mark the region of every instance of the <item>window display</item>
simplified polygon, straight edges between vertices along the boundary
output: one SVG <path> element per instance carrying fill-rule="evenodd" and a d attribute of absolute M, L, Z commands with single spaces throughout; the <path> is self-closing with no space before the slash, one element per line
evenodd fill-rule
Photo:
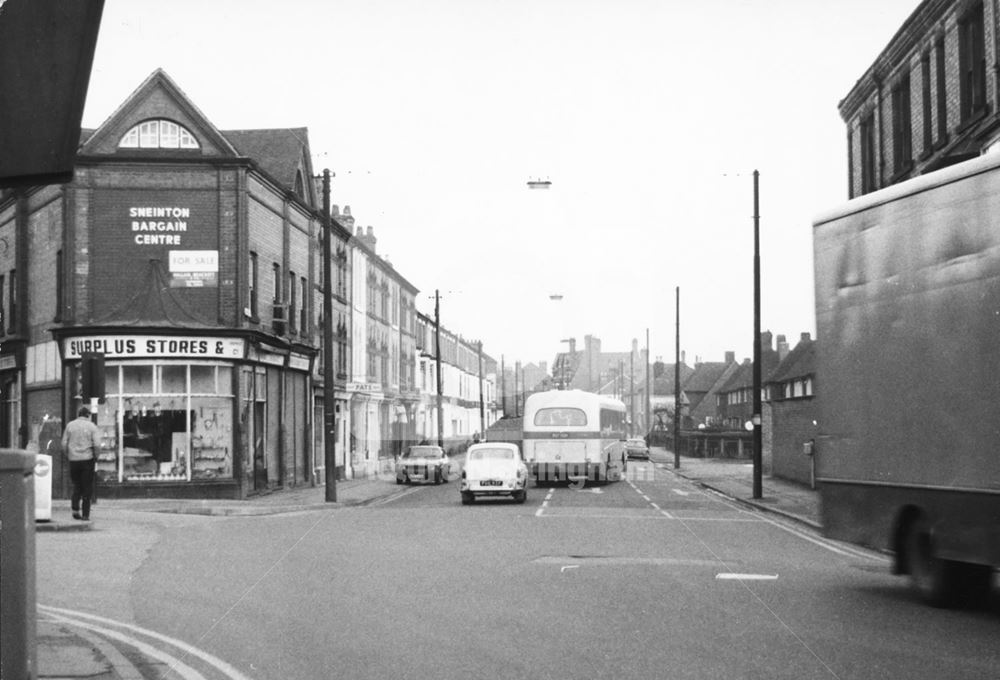
<path fill-rule="evenodd" d="M 228 395 L 232 388 L 232 369 L 228 366 L 201 364 L 157 364 L 108 366 L 106 381 L 107 400 L 97 410 L 97 422 L 102 434 L 102 443 L 96 466 L 98 480 L 104 482 L 169 482 L 233 478 L 233 399 Z"/>

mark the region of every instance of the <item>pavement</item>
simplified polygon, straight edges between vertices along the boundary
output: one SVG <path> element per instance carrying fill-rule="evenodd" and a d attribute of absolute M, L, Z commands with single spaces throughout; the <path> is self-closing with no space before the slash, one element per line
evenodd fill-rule
<path fill-rule="evenodd" d="M 162 499 L 101 499 L 92 510 L 93 521 L 100 522 L 101 513 L 114 509 L 221 516 L 247 516 L 362 506 L 386 502 L 409 487 L 399 487 L 385 477 L 339 481 L 336 488 L 336 502 L 327 502 L 325 487 L 308 487 L 277 491 L 243 500 Z M 753 465 L 745 459 L 731 459 L 680 457 L 679 466 L 675 468 L 673 454 L 663 449 L 653 448 L 650 458 L 658 467 L 730 498 L 736 502 L 820 529 L 818 494 L 807 486 L 766 475 L 762 476 L 761 498 L 753 498 Z M 144 674 L 109 641 L 83 630 L 42 617 L 37 619 L 37 678 L 51 680 L 142 680 Z M 72 519 L 68 500 L 52 500 L 52 521 L 36 523 L 36 532 L 55 531 L 89 531 L 93 523 Z"/>
<path fill-rule="evenodd" d="M 742 504 L 785 517 L 809 526 L 817 530 L 821 530 L 818 492 L 806 485 L 762 473 L 760 498 L 753 498 L 753 466 L 751 460 L 741 459 L 680 457 L 678 467 L 674 469 L 674 456 L 668 450 L 652 448 L 651 459 L 662 468 L 704 487 L 720 493 Z"/>

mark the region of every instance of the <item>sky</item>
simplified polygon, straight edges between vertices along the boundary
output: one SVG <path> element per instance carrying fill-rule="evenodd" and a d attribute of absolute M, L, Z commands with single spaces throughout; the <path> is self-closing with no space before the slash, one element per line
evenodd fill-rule
<path fill-rule="evenodd" d="M 550 363 L 571 336 L 581 348 L 588 334 L 600 340 L 602 351 L 628 351 L 634 340 L 669 363 L 675 357 L 677 316 L 685 362 L 722 361 L 727 350 L 750 358 L 753 339 L 753 170 L 759 171 L 761 328 L 796 342 L 803 331 L 815 337 L 811 227 L 812 217 L 848 199 L 846 129 L 836 108 L 918 4 L 918 0 L 427 0 L 288 0 L 278 3 L 249 0 L 106 0 L 82 124 L 96 129 L 157 68 L 162 68 L 220 130 L 308 127 L 314 172 L 332 171 L 332 203 L 350 207 L 356 226 L 373 226 L 379 254 L 418 290 L 417 309 L 433 316 L 435 290 L 440 291 L 441 326 L 482 344 L 496 360 Z M 549 190 L 530 190 L 529 180 L 550 180 Z"/>

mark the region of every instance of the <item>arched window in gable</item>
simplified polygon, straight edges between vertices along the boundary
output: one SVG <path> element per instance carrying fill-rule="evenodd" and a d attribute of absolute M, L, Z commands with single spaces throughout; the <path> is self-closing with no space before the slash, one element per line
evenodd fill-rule
<path fill-rule="evenodd" d="M 142 122 L 130 129 L 122 138 L 119 144 L 119 148 L 153 148 L 176 149 L 200 149 L 197 139 L 184 127 L 172 121 L 164 119 L 155 119 Z"/>

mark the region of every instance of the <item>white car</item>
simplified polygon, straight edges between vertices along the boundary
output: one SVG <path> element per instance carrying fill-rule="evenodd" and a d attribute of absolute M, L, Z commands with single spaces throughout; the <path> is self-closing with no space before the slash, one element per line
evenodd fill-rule
<path fill-rule="evenodd" d="M 448 481 L 450 476 L 451 463 L 449 458 L 440 447 L 433 445 L 417 445 L 409 447 L 396 461 L 396 484 L 409 484 L 416 481 L 432 481 L 436 484 Z"/>
<path fill-rule="evenodd" d="M 460 491 L 463 505 L 473 503 L 477 497 L 509 496 L 519 503 L 524 503 L 527 497 L 528 469 L 516 444 L 499 443 L 482 443 L 471 445 L 466 453 L 464 466 L 461 477 Z"/>

